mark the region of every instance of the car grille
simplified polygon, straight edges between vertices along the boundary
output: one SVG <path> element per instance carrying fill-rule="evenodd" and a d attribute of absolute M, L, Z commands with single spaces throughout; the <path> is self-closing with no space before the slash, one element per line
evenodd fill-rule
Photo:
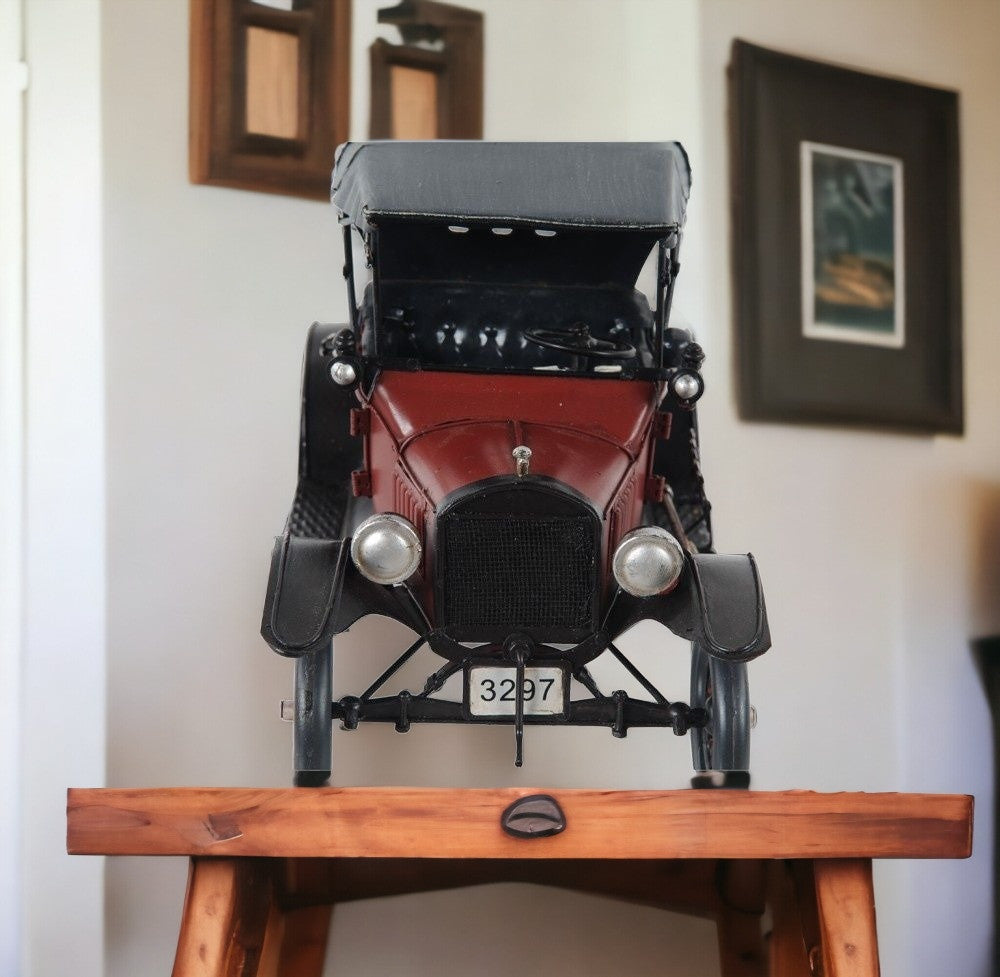
<path fill-rule="evenodd" d="M 487 639 L 516 630 L 527 630 L 549 640 L 559 640 L 563 630 L 567 639 L 593 629 L 599 544 L 595 519 L 588 515 L 472 513 L 460 512 L 445 518 L 443 599 L 445 619 L 450 630 L 468 637 Z"/>

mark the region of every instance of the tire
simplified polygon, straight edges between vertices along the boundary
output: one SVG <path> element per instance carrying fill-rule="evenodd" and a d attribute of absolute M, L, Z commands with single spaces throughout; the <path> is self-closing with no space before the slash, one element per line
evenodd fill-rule
<path fill-rule="evenodd" d="M 746 662 L 725 662 L 708 654 L 698 644 L 692 644 L 691 706 L 705 708 L 710 715 L 706 727 L 691 728 L 692 763 L 696 772 L 749 772 L 749 755 L 751 714 Z"/>
<path fill-rule="evenodd" d="M 295 659 L 293 742 L 294 786 L 321 786 L 329 781 L 332 767 L 332 715 L 331 711 L 332 691 L 332 647 L 327 647 Z"/>

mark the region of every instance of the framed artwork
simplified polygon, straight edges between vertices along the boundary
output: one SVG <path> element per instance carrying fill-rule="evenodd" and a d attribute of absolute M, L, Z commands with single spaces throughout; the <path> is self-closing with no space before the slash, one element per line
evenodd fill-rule
<path fill-rule="evenodd" d="M 348 137 L 350 69 L 350 0 L 191 0 L 189 170 L 191 182 L 294 195 L 327 201 L 335 148 Z"/>
<path fill-rule="evenodd" d="M 403 43 L 395 44 L 380 38 L 370 46 L 371 82 L 370 139 L 481 139 L 483 131 L 483 66 L 484 16 L 481 12 L 432 0 L 404 0 L 396 6 L 378 10 L 378 22 L 398 27 Z"/>
<path fill-rule="evenodd" d="M 864 425 L 927 432 L 963 432 L 958 110 L 957 93 L 797 58 L 736 40 L 732 51 L 731 84 L 736 336 L 740 411 L 743 418 Z"/>

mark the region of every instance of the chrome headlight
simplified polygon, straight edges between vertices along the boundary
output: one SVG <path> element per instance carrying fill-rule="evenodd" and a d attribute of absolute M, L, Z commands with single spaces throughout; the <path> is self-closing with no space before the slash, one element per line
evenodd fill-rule
<path fill-rule="evenodd" d="M 410 577 L 421 564 L 422 546 L 416 529 L 407 519 L 395 514 L 385 513 L 371 516 L 358 527 L 353 536 L 351 544 L 351 556 L 359 572 L 368 579 L 378 584 L 393 585 L 401 583 Z"/>
<path fill-rule="evenodd" d="M 636 597 L 648 597 L 667 591 L 676 584 L 684 567 L 684 554 L 681 546 L 674 536 L 662 528 L 653 526 L 637 528 L 624 536 L 615 551 L 612 566 L 614 577 L 623 590 Z"/>

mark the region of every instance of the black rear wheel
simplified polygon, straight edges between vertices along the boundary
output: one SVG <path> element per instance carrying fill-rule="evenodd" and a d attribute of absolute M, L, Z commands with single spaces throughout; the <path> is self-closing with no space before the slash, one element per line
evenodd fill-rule
<path fill-rule="evenodd" d="M 690 729 L 694 770 L 698 772 L 745 772 L 749 770 L 749 750 L 751 713 L 746 663 L 723 661 L 710 655 L 695 642 L 692 647 L 691 692 L 691 706 L 703 708 L 708 712 L 708 722 L 705 726 Z"/>

